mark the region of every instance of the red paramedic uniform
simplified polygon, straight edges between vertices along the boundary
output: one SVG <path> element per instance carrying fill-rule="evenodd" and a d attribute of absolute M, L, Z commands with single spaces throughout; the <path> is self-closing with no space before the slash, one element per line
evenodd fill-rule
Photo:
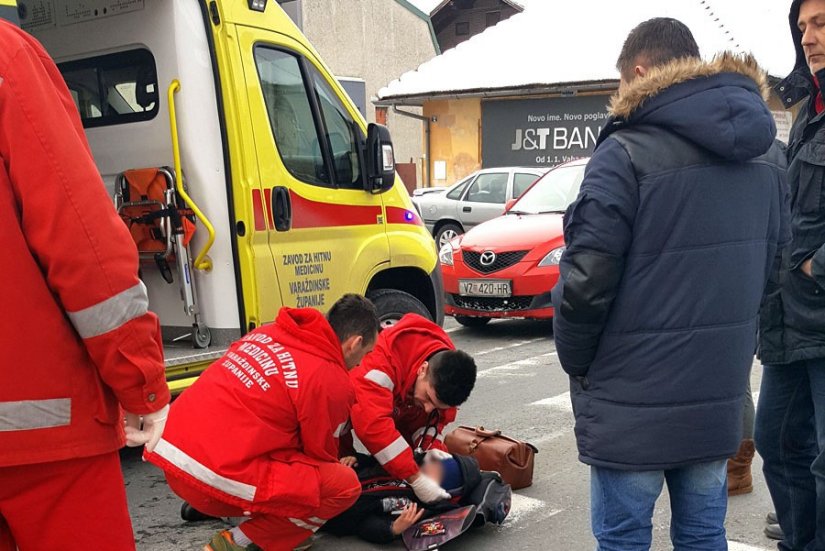
<path fill-rule="evenodd" d="M 0 551 L 17 549 L 97 548 L 102 541 L 109 550 L 135 549 L 117 450 L 125 443 L 119 403 L 129 412 L 148 415 L 169 403 L 158 320 L 148 309 L 146 290 L 138 278 L 138 255 L 128 230 L 117 215 L 92 158 L 75 104 L 55 64 L 37 41 L 7 21 L 0 21 L 0 249 L 4 262 L 0 274 L 0 338 L 7 356 L 0 370 Z"/>
<path fill-rule="evenodd" d="M 365 357 L 360 366 L 351 372 L 357 402 L 352 411 L 352 422 L 355 433 L 367 449 L 392 476 L 405 480 L 418 472 L 419 468 L 415 461 L 412 446 L 420 446 L 423 450 L 434 449 L 446 450 L 443 440 L 443 428 L 456 419 L 457 407 L 436 411 L 429 415 L 413 402 L 413 393 L 419 367 L 436 352 L 455 349 L 453 343 L 441 327 L 418 315 L 408 313 L 396 325 L 381 332 L 374 350 Z"/>
<path fill-rule="evenodd" d="M 255 543 L 266 550 L 289 550 L 315 532 L 325 521 L 350 507 L 361 492 L 355 471 L 338 463 L 339 437 L 347 429 L 354 396 L 338 338 L 324 316 L 316 310 L 282 308 L 274 324 L 262 326 L 232 345 L 224 356 L 211 365 L 172 406 L 162 439 L 147 459 L 164 470 L 172 490 L 201 512 L 217 516 L 246 516 L 251 518 L 240 526 L 243 532 Z"/>

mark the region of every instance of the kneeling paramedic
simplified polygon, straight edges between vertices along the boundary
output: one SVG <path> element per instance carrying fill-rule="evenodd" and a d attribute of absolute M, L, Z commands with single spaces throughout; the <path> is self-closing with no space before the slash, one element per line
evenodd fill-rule
<path fill-rule="evenodd" d="M 458 406 L 466 401 L 473 389 L 476 378 L 476 364 L 470 355 L 456 349 L 448 336 L 439 326 L 415 314 L 408 314 L 396 325 L 382 332 L 374 349 L 351 374 L 357 402 L 352 411 L 352 422 L 355 433 L 367 449 L 391 476 L 407 481 L 423 504 L 449 499 L 449 494 L 427 475 L 419 471 L 413 449 L 435 457 L 442 457 L 446 451 L 442 435 L 443 428 L 455 419 Z"/>
<path fill-rule="evenodd" d="M 375 344 L 379 327 L 375 307 L 366 299 L 356 295 L 346 295 L 331 308 L 326 318 L 316 310 L 282 308 L 275 323 L 257 328 L 232 345 L 172 406 L 164 436 L 147 459 L 164 470 L 171 489 L 198 511 L 215 517 L 246 517 L 238 527 L 217 534 L 204 551 L 266 550 L 271 551 L 291 550 L 311 537 L 327 520 L 350 507 L 360 495 L 360 485 L 353 470 L 339 463 L 339 437 L 349 424 L 350 411 L 355 398 L 347 373 Z"/>

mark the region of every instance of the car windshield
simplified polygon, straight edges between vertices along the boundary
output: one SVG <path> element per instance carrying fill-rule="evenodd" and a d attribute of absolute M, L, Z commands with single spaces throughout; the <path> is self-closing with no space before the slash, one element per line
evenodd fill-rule
<path fill-rule="evenodd" d="M 584 175 L 585 165 L 578 165 L 574 166 L 562 167 L 550 171 L 543 177 L 518 200 L 508 212 L 515 214 L 564 213 L 567 208 L 577 197 Z"/>

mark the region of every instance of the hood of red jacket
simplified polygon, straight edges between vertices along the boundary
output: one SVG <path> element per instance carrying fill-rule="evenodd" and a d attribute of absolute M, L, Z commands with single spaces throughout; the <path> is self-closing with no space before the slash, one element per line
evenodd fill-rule
<path fill-rule="evenodd" d="M 385 351 L 396 371 L 397 380 L 402 384 L 401 395 L 406 396 L 411 390 L 417 375 L 418 367 L 431 356 L 437 352 L 445 350 L 454 350 L 455 348 L 449 337 L 440 326 L 416 314 L 407 314 L 394 326 L 383 331 L 379 336 L 379 346 Z"/>
<path fill-rule="evenodd" d="M 327 320 L 319 311 L 309 308 L 299 309 L 284 307 L 279 311 L 276 322 L 281 334 L 279 336 L 283 345 L 289 348 L 297 349 L 336 363 L 346 368 L 340 341 Z"/>

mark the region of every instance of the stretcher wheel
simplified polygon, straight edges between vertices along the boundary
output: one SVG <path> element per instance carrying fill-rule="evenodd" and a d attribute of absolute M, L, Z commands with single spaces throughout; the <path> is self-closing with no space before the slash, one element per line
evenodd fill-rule
<path fill-rule="evenodd" d="M 200 326 L 193 326 L 193 331 L 192 335 L 194 347 L 200 349 L 207 348 L 211 343 L 211 333 L 208 327 L 204 325 Z"/>

